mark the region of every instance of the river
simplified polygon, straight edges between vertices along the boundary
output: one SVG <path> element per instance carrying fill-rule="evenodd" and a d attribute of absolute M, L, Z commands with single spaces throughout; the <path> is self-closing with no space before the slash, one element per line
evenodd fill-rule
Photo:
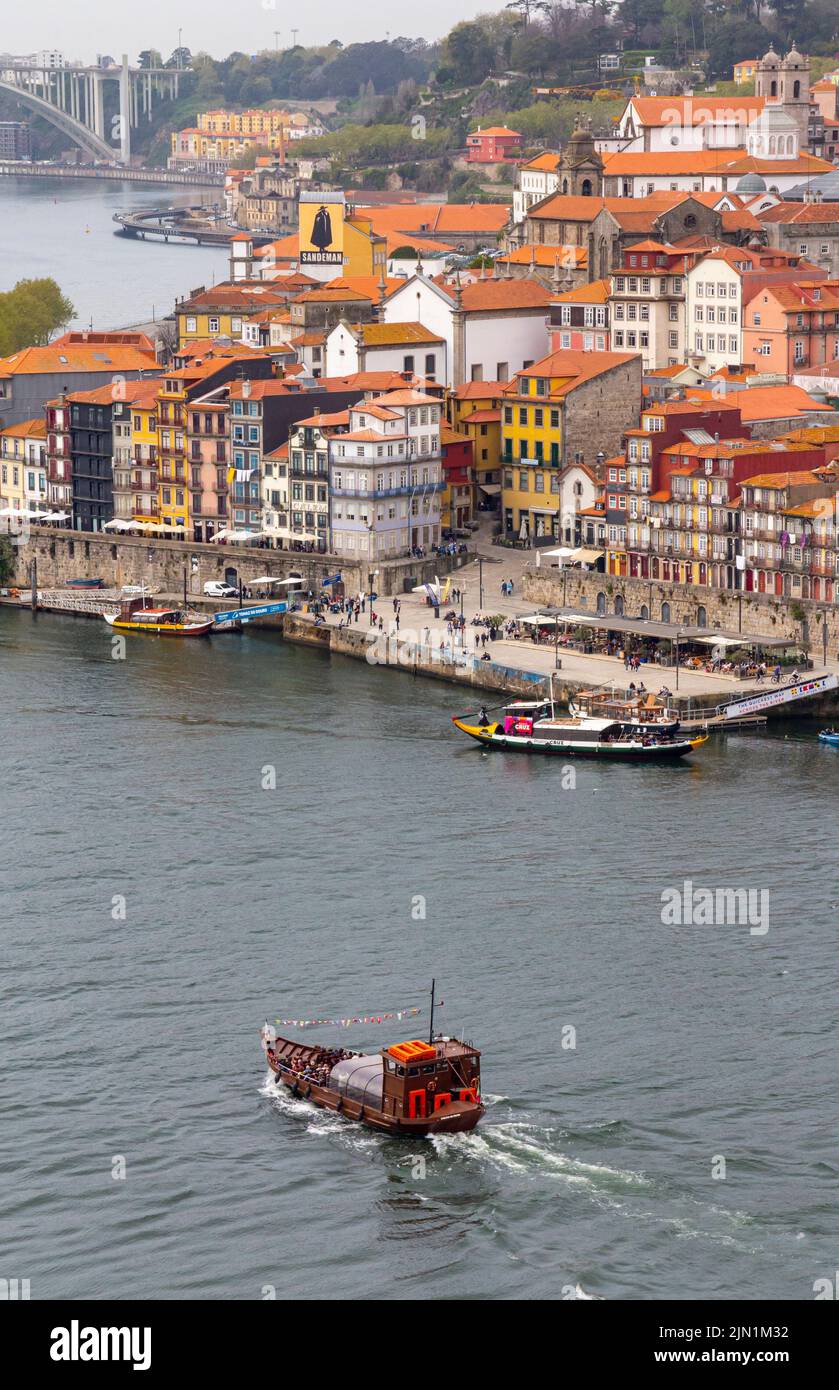
<path fill-rule="evenodd" d="M 577 766 L 574 789 L 553 761 L 486 753 L 461 741 L 449 719 L 469 702 L 457 689 L 292 646 L 257 630 L 192 644 L 137 637 L 115 662 L 105 624 L 0 608 L 0 735 L 4 752 L 0 1025 L 3 1035 L 0 1238 L 9 1272 L 31 1281 L 31 1298 L 487 1298 L 597 1296 L 608 1299 L 812 1299 L 815 1279 L 832 1277 L 839 1247 L 835 1141 L 837 857 L 833 840 L 837 751 L 817 745 L 812 728 L 715 740 L 685 766 Z M 474 1134 L 413 1144 L 375 1135 L 279 1094 L 268 1081 L 256 1034 L 265 1017 L 343 1016 L 423 1005 L 432 974 L 444 1002 L 438 1022 L 481 1046 L 488 1113 Z M 691 880 L 698 886 L 748 887 L 768 893 L 766 927 L 663 925 L 662 892 Z M 421 1034 L 426 1015 L 411 1024 L 298 1033 L 362 1049 Z"/>
<path fill-rule="evenodd" d="M 87 179 L 0 177 L 0 292 L 23 278 L 53 276 L 74 306 L 76 313 L 71 328 L 113 329 L 158 319 L 171 312 L 177 296 L 227 277 L 227 254 L 225 249 L 140 241 L 115 234 L 114 212 L 161 206 L 211 204 L 222 199 L 222 190 Z"/>

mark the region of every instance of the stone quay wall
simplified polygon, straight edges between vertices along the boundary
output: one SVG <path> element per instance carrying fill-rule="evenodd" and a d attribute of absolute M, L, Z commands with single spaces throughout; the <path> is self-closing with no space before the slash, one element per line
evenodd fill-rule
<path fill-rule="evenodd" d="M 815 667 L 823 666 L 825 629 L 828 661 L 839 658 L 839 607 L 810 600 L 782 600 L 769 595 L 731 591 L 570 570 L 542 570 L 524 571 L 522 593 L 533 605 L 571 606 L 593 614 L 597 612 L 599 594 L 603 596 L 606 614 L 616 613 L 616 600 L 623 599 L 623 616 L 638 617 L 645 605 L 651 621 L 663 621 L 662 604 L 669 604 L 669 621 L 687 626 L 700 626 L 700 607 L 705 609 L 705 626 L 743 634 L 746 640 L 785 637 L 798 644 L 802 651 L 808 650 Z"/>
<path fill-rule="evenodd" d="M 108 587 L 143 583 L 158 592 L 181 596 L 186 572 L 188 595 L 199 599 L 206 581 L 224 579 L 226 570 L 234 569 L 244 585 L 266 573 L 279 578 L 300 577 L 302 589 L 318 592 L 324 579 L 340 571 L 348 595 L 367 589 L 371 568 L 378 572 L 374 581 L 378 593 L 384 596 L 399 595 L 419 584 L 434 579 L 435 574 L 448 574 L 472 557 L 463 555 L 380 561 L 370 563 L 348 562 L 345 557 L 234 545 L 161 540 L 46 528 L 34 530 L 14 548 L 16 565 L 15 582 L 20 588 L 29 586 L 31 562 L 36 560 L 38 588 L 58 588 L 77 578 L 101 578 Z"/>
<path fill-rule="evenodd" d="M 283 640 L 319 648 L 332 654 L 366 661 L 372 665 L 400 671 L 408 675 L 434 678 L 484 691 L 538 698 L 548 693 L 548 682 L 542 675 L 469 657 L 461 662 L 447 658 L 438 646 L 415 643 L 408 638 L 376 633 L 363 626 L 340 629 L 332 626 L 316 626 L 310 616 L 291 613 L 283 615 Z M 579 684 L 556 681 L 556 698 L 565 701 Z"/>

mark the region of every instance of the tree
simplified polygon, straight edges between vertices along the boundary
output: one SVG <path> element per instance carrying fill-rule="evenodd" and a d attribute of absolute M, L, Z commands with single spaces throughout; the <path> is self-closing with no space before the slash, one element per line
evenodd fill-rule
<path fill-rule="evenodd" d="M 492 70 L 495 60 L 495 47 L 485 29 L 479 21 L 460 23 L 454 26 L 444 42 L 443 66 L 438 71 L 438 79 L 442 79 L 444 71 L 451 82 L 472 85 L 480 83 Z"/>
<path fill-rule="evenodd" d="M 46 344 L 57 330 L 66 326 L 75 314 L 74 306 L 62 293 L 54 278 L 20 280 L 10 291 L 0 294 L 0 355 L 6 356 L 26 346 Z"/>

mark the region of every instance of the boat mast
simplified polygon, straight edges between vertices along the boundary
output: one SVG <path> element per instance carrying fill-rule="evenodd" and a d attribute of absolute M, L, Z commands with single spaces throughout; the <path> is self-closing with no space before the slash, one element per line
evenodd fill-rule
<path fill-rule="evenodd" d="M 434 1018 L 435 998 L 435 988 L 436 980 L 432 978 L 431 995 L 430 1020 L 429 1035 L 429 1044 L 433 1043 Z"/>

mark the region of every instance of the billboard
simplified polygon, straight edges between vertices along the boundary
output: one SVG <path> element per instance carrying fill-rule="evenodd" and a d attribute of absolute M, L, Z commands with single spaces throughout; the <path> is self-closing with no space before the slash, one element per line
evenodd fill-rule
<path fill-rule="evenodd" d="M 299 205 L 299 265 L 343 265 L 344 239 L 344 220 L 345 208 L 343 200 L 327 194 L 322 201 L 301 199 Z"/>

